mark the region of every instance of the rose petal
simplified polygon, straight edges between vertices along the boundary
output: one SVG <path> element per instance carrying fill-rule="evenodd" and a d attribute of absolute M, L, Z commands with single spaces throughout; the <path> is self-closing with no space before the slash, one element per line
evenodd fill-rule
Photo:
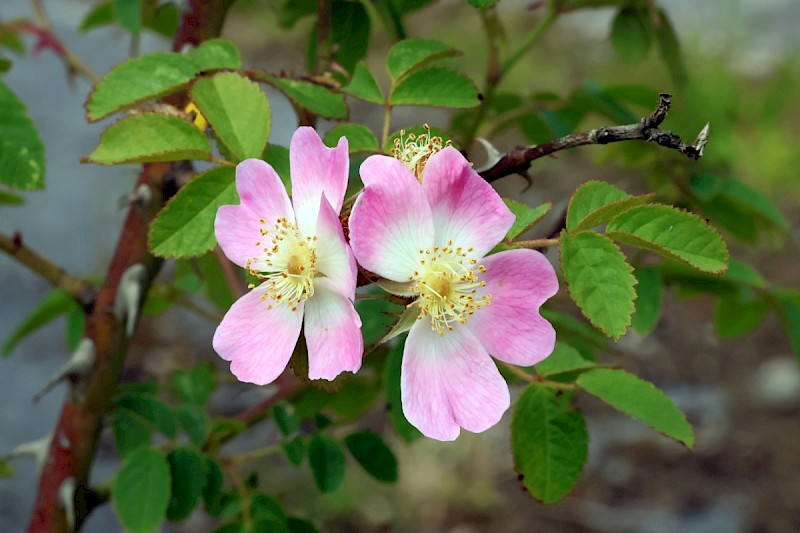
<path fill-rule="evenodd" d="M 521 249 L 501 252 L 485 258 L 482 262 L 487 271 L 481 278 L 487 284 L 478 291 L 478 296 L 488 293 L 492 295 L 491 304 L 477 311 L 468 321 L 467 325 L 491 354 L 498 359 L 517 365 L 528 366 L 538 363 L 552 353 L 555 341 L 555 331 L 550 323 L 539 315 L 540 305 L 558 291 L 558 281 L 555 271 L 547 259 L 540 253 L 533 250 Z"/>
<path fill-rule="evenodd" d="M 238 164 L 236 168 L 236 186 L 242 205 L 247 207 L 260 218 L 264 219 L 270 227 L 277 219 L 283 217 L 293 224 L 294 220 L 294 212 L 285 188 L 279 177 L 272 167 L 264 161 L 256 159 L 248 159 Z"/>
<path fill-rule="evenodd" d="M 315 278 L 314 283 L 315 291 L 313 297 L 306 301 L 304 318 L 306 343 L 308 348 L 309 378 L 333 380 L 337 375 L 344 371 L 356 372 L 361 366 L 363 351 L 363 341 L 360 329 L 361 321 L 351 301 L 340 294 L 332 281 L 326 278 Z"/>
<path fill-rule="evenodd" d="M 349 221 L 350 241 L 355 257 L 364 268 L 386 278 L 400 282 L 408 281 L 419 268 L 420 250 L 432 248 L 434 233 L 430 207 L 425 199 L 422 188 L 405 166 L 397 160 L 384 156 L 371 156 L 361 165 L 361 175 L 366 187 L 355 203 Z"/>
<path fill-rule="evenodd" d="M 292 186 L 292 200 L 297 218 L 298 227 L 304 236 L 314 235 L 320 203 L 320 198 L 323 192 L 336 214 L 340 212 L 348 181 L 349 169 L 348 143 L 346 137 L 341 137 L 336 148 L 329 148 L 325 146 L 314 129 L 309 127 L 301 127 L 294 133 L 290 145 L 290 166 Z"/>
<path fill-rule="evenodd" d="M 259 222 L 260 217 L 244 205 L 223 205 L 217 211 L 214 227 L 217 240 L 225 255 L 234 263 L 241 267 L 246 267 L 247 261 L 260 255 L 263 247 L 262 243 L 265 238 L 260 231 L 264 226 Z"/>
<path fill-rule="evenodd" d="M 430 328 L 427 320 L 420 320 L 413 326 L 406 341 L 401 370 L 401 400 L 406 418 L 426 436 L 440 440 L 454 440 L 459 434 L 461 427 L 474 432 L 481 432 L 496 424 L 510 405 L 509 390 L 493 361 L 477 339 L 465 327 L 459 327 L 441 336 Z"/>
<path fill-rule="evenodd" d="M 323 195 L 321 202 L 319 216 L 317 221 L 316 268 L 329 279 L 339 294 L 353 301 L 355 295 L 357 269 L 355 259 L 352 252 L 345 239 L 339 218 Z"/>
<path fill-rule="evenodd" d="M 274 381 L 284 370 L 295 347 L 301 328 L 303 313 L 303 302 L 294 312 L 284 303 L 274 304 L 272 309 L 267 308 L 268 302 L 262 300 L 265 289 L 256 288 L 235 302 L 227 313 L 218 327 L 213 338 L 213 347 L 220 357 L 231 362 L 231 372 L 241 381 L 263 385 Z"/>
<path fill-rule="evenodd" d="M 435 229 L 437 246 L 447 246 L 450 242 L 465 249 L 472 246 L 471 258 L 481 258 L 498 243 L 502 240 L 514 222 L 515 218 L 494 189 L 474 171 L 471 165 L 455 148 L 447 147 L 430 157 L 423 171 L 423 188 L 432 210 Z"/>

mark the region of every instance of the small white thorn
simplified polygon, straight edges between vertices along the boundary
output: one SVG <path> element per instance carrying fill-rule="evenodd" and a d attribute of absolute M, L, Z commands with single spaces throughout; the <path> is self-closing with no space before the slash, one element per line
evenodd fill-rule
<path fill-rule="evenodd" d="M 494 167 L 502 158 L 504 154 L 500 152 L 486 139 L 478 137 L 474 140 L 481 145 L 485 151 L 486 155 L 486 161 L 475 170 L 476 172 L 481 173 Z"/>
<path fill-rule="evenodd" d="M 83 382 L 91 371 L 96 359 L 96 348 L 92 338 L 84 337 L 79 343 L 76 349 L 70 357 L 59 370 L 43 387 L 34 397 L 34 401 L 37 402 L 56 385 L 61 382 L 68 379 L 74 383 Z"/>
<path fill-rule="evenodd" d="M 710 122 L 707 122 L 698 135 L 694 145 L 698 151 L 698 157 L 703 155 L 704 148 L 708 141 L 708 138 L 710 126 Z"/>
<path fill-rule="evenodd" d="M 36 440 L 21 444 L 14 448 L 4 459 L 15 459 L 27 456 L 33 458 L 37 467 L 37 472 L 41 472 L 49 450 L 52 438 L 50 434 Z"/>
<path fill-rule="evenodd" d="M 63 480 L 58 490 L 58 497 L 66 516 L 68 531 L 75 531 L 75 501 L 76 481 L 74 477 L 70 476 Z"/>
<path fill-rule="evenodd" d="M 133 204 L 140 212 L 146 210 L 151 205 L 152 199 L 152 192 L 149 186 L 145 184 L 140 184 L 133 192 L 122 195 L 118 201 L 118 207 L 121 209 Z"/>
<path fill-rule="evenodd" d="M 137 263 L 132 265 L 123 273 L 118 288 L 114 308 L 114 314 L 117 320 L 126 322 L 126 333 L 128 337 L 132 336 L 138 316 L 139 308 L 141 301 L 144 296 L 143 286 L 146 279 L 146 270 L 143 264 Z"/>

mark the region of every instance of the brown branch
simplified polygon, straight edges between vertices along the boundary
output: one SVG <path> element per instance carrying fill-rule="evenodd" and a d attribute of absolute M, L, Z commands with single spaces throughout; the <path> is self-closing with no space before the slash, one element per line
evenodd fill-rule
<path fill-rule="evenodd" d="M 51 262 L 25 245 L 19 232 L 12 237 L 0 233 L 0 248 L 17 261 L 24 265 L 47 281 L 54 287 L 63 290 L 72 296 L 85 311 L 90 312 L 92 308 L 97 289 L 96 287 L 68 273 L 61 267 Z"/>
<path fill-rule="evenodd" d="M 127 350 L 129 317 L 121 316 L 119 303 L 121 283 L 139 285 L 139 307 L 163 261 L 150 254 L 147 243 L 147 231 L 151 221 L 167 199 L 177 191 L 179 174 L 185 171 L 186 162 L 148 163 L 144 165 L 134 190 L 147 186 L 154 193 L 148 207 L 134 205 L 130 208 L 104 282 L 99 290 L 92 313 L 88 316 L 84 336 L 95 345 L 95 365 L 81 380 L 72 381 L 54 432 L 51 445 L 40 477 L 35 504 L 28 525 L 29 533 L 61 533 L 78 529 L 96 503 L 88 488 L 88 480 L 102 426 L 121 374 Z M 191 0 L 172 47 L 178 50 L 188 43 L 196 44 L 207 38 L 218 35 L 231 0 Z M 123 280 L 136 264 L 142 267 L 130 280 Z M 75 491 L 68 494 L 70 501 L 65 501 L 63 487 L 76 487 Z M 75 524 L 68 524 L 68 516 L 75 517 Z M 73 504 L 75 513 L 64 509 Z"/>
<path fill-rule="evenodd" d="M 518 148 L 502 156 L 494 166 L 480 173 L 483 178 L 490 182 L 512 174 L 524 174 L 535 160 L 565 149 L 586 145 L 595 144 L 603 145 L 621 141 L 640 140 L 656 143 L 660 146 L 675 150 L 692 159 L 700 159 L 708 139 L 708 123 L 701 131 L 694 143 L 690 144 L 684 143 L 677 134 L 658 128 L 666 117 L 671 104 L 671 95 L 661 92 L 657 108 L 652 114 L 643 118 L 639 123 L 619 126 L 603 127 L 584 132 L 567 135 L 543 144 Z"/>

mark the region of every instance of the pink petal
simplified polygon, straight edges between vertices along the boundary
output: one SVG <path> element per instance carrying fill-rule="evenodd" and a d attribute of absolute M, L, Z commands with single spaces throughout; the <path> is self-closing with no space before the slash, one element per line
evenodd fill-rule
<path fill-rule="evenodd" d="M 363 351 L 363 341 L 360 329 L 361 321 L 351 301 L 340 294 L 329 278 L 315 278 L 314 283 L 315 291 L 313 297 L 306 301 L 305 310 L 305 334 L 308 350 L 309 378 L 333 380 L 337 375 L 344 371 L 356 372 L 361 366 Z"/>
<path fill-rule="evenodd" d="M 441 336 L 430 328 L 427 320 L 420 320 L 413 326 L 406 341 L 401 370 L 401 400 L 406 418 L 426 436 L 440 440 L 454 440 L 459 434 L 461 427 L 474 432 L 481 432 L 496 424 L 510 405 L 509 389 L 491 358 L 475 337 L 465 327 L 459 327 Z"/>
<path fill-rule="evenodd" d="M 316 250 L 316 269 L 329 279 L 341 296 L 354 300 L 355 295 L 357 269 L 354 256 L 345 239 L 339 218 L 323 195 L 321 202 L 316 232 L 317 239 Z"/>
<path fill-rule="evenodd" d="M 447 147 L 429 158 L 423 172 L 423 188 L 433 213 L 434 225 L 436 229 L 436 245 L 445 246 L 451 241 L 456 246 L 465 248 L 473 247 L 472 257 L 480 258 L 501 241 L 514 222 L 515 218 L 494 189 L 474 171 L 471 165 L 455 148 Z"/>
<path fill-rule="evenodd" d="M 487 269 L 482 278 L 487 284 L 478 294 L 491 293 L 491 305 L 484 307 L 473 315 L 466 324 L 494 357 L 516 365 L 529 366 L 537 363 L 544 359 L 552 352 L 555 341 L 555 331 L 550 323 L 539 315 L 540 305 L 558 291 L 558 281 L 555 271 L 547 259 L 540 253 L 533 250 L 521 249 L 501 252 L 485 258 L 482 263 Z"/>
<path fill-rule="evenodd" d="M 419 268 L 420 250 L 432 248 L 434 233 L 431 212 L 420 185 L 404 165 L 395 159 L 384 156 L 371 156 L 365 160 L 361 167 L 361 175 L 366 187 L 355 203 L 349 220 L 350 240 L 354 255 L 364 268 L 386 278 L 401 282 L 408 281 Z"/>
<path fill-rule="evenodd" d="M 218 327 L 213 338 L 213 347 L 220 357 L 231 362 L 231 372 L 241 381 L 263 385 L 274 381 L 284 370 L 295 347 L 301 328 L 303 313 L 302 301 L 294 313 L 286 304 L 275 304 L 271 310 L 267 308 L 268 303 L 260 299 L 265 290 L 256 288 L 235 302 L 227 313 Z"/>
<path fill-rule="evenodd" d="M 320 197 L 324 193 L 336 214 L 340 212 L 348 181 L 349 169 L 348 143 L 345 137 L 340 138 L 337 148 L 329 148 L 325 146 L 314 129 L 309 127 L 301 127 L 294 133 L 290 145 L 290 166 L 292 186 L 292 200 L 297 218 L 298 225 L 303 235 L 313 235 L 320 203 Z"/>
<path fill-rule="evenodd" d="M 217 211 L 215 222 L 215 235 L 220 246 L 227 257 L 234 263 L 241 267 L 245 267 L 247 261 L 256 257 L 261 254 L 264 245 L 259 245 L 265 238 L 260 232 L 262 226 L 259 221 L 260 217 L 244 205 L 223 205 Z"/>
<path fill-rule="evenodd" d="M 282 217 L 294 223 L 294 213 L 285 188 L 279 177 L 272 167 L 264 161 L 256 159 L 248 159 L 238 164 L 236 168 L 236 186 L 242 205 L 247 207 L 260 218 L 264 218 L 270 226 L 278 219 Z"/>

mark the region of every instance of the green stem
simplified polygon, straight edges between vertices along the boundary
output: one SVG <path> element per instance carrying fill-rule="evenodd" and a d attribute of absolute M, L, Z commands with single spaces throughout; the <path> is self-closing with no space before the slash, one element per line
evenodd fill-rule
<path fill-rule="evenodd" d="M 388 142 L 389 135 L 391 115 L 392 106 L 387 102 L 384 107 L 384 121 L 383 126 L 382 139 L 380 149 L 382 153 Z"/>
<path fill-rule="evenodd" d="M 503 64 L 501 68 L 500 79 L 498 79 L 498 86 L 500 80 L 518 63 L 541 38 L 546 31 L 552 24 L 558 16 L 558 11 L 549 2 L 544 15 L 537 25 L 517 49 Z"/>

